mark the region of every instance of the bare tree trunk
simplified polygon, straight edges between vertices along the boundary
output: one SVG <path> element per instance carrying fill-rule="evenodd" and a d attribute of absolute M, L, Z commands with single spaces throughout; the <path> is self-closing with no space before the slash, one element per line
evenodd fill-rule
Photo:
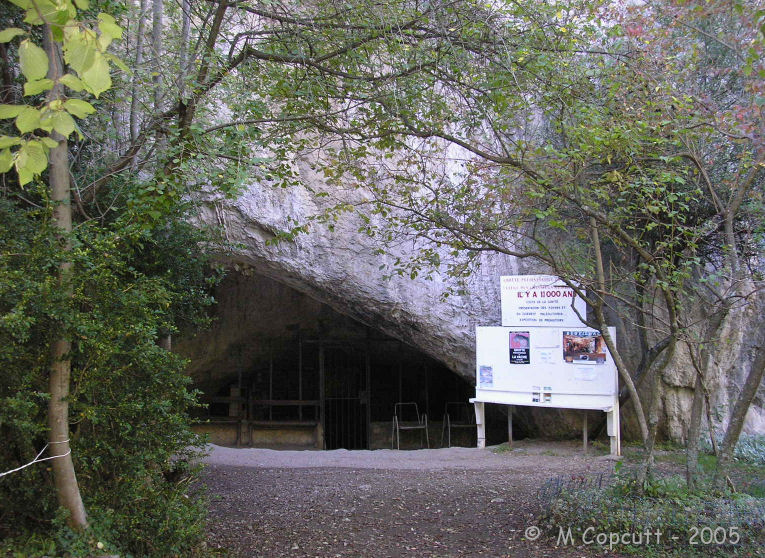
<path fill-rule="evenodd" d="M 748 410 L 757 392 L 765 374 L 765 330 L 760 326 L 754 345 L 754 358 L 748 375 L 734 406 L 720 449 L 714 483 L 718 488 L 722 488 L 728 478 L 728 471 L 733 458 L 735 448 L 740 436 Z"/>
<path fill-rule="evenodd" d="M 58 501 L 69 513 L 68 523 L 73 528 L 79 530 L 87 528 L 87 519 L 73 465 L 69 440 L 68 398 L 71 369 L 71 341 L 61 334 L 52 342 L 49 381 L 50 398 L 48 412 L 50 457 L 59 456 L 51 461 Z M 59 243 L 64 252 L 70 252 L 72 248 L 70 237 L 72 226 L 71 198 L 67 139 L 55 132 L 50 135 L 59 144 L 51 150 L 49 157 L 49 183 L 50 197 L 53 204 L 53 224 L 56 229 Z M 64 74 L 62 60 L 56 43 L 52 40 L 50 28 L 45 26 L 45 46 L 50 62 L 48 78 L 55 82 Z M 72 263 L 65 260 L 58 265 L 58 287 L 67 298 L 72 294 L 71 280 Z M 49 100 L 61 98 L 61 85 L 57 83 L 48 96 Z"/>
<path fill-rule="evenodd" d="M 657 435 L 661 377 L 659 371 L 655 370 L 651 378 L 650 403 L 648 411 L 648 420 L 649 434 L 645 442 L 643 458 L 638 469 L 637 480 L 639 486 L 644 488 L 646 482 L 650 477 L 653 463 L 656 435 Z"/>
<path fill-rule="evenodd" d="M 183 101 L 186 90 L 185 86 L 189 71 L 188 64 L 188 53 L 190 34 L 190 12 L 191 8 L 189 0 L 182 0 L 182 24 L 181 39 L 179 59 L 179 75 L 178 84 L 179 98 Z"/>
<path fill-rule="evenodd" d="M 709 365 L 711 358 L 711 352 L 710 347 L 718 346 L 720 331 L 731 309 L 731 299 L 725 299 L 721 308 L 713 314 L 705 329 L 701 344 L 698 359 L 695 355 L 695 350 L 689 341 L 688 347 L 693 367 L 696 372 L 696 378 L 694 388 L 694 395 L 686 442 L 686 483 L 690 491 L 697 488 L 699 444 L 701 429 L 701 420 L 706 400 L 706 390 L 705 381 L 708 376 Z M 708 426 L 711 432 L 711 421 Z"/>
<path fill-rule="evenodd" d="M 721 488 L 725 482 L 729 481 L 728 472 L 743 426 L 746 415 L 760 385 L 765 371 L 765 332 L 759 320 L 757 320 L 758 329 L 753 346 L 755 354 L 750 371 L 734 406 L 719 452 L 716 472 L 713 481 L 714 485 Z M 744 178 L 739 181 L 735 193 L 722 213 L 724 220 L 724 233 L 726 241 L 727 256 L 731 277 L 734 282 L 737 296 L 744 294 L 744 285 L 750 283 L 744 279 L 736 241 L 734 223 L 737 213 L 747 194 L 765 161 L 765 153 L 761 153 Z M 761 285 L 755 284 L 752 294 L 756 315 L 761 317 L 764 310 L 762 296 L 760 292 Z"/>
<path fill-rule="evenodd" d="M 678 337 L 678 324 L 674 297 L 667 288 L 661 290 L 666 305 L 670 326 L 670 332 L 667 346 L 664 350 L 662 361 L 653 372 L 647 425 L 643 407 L 635 389 L 633 405 L 636 410 L 643 437 L 645 451 L 642 465 L 638 471 L 638 483 L 643 486 L 649 477 L 653 463 L 653 455 L 658 428 L 660 392 L 663 373 L 673 357 Z M 605 275 L 597 221 L 591 217 L 590 222 L 596 261 L 599 291 L 598 300 L 595 310 L 598 321 L 602 323 L 601 329 L 607 346 L 612 353 L 618 368 L 622 368 L 617 359 L 618 353 L 613 354 L 614 343 L 607 331 L 603 313 L 603 298 L 605 291 Z M 628 377 L 629 381 L 627 385 L 634 390 L 634 384 L 628 374 L 622 374 L 620 369 L 620 375 Z"/>
<path fill-rule="evenodd" d="M 626 385 L 632 400 L 644 444 L 648 437 L 649 433 L 641 400 L 629 371 L 621 356 L 615 343 L 609 333 L 603 310 L 603 294 L 605 290 L 605 275 L 601 247 L 600 247 L 598 226 L 595 220 L 591 218 L 592 239 L 596 258 L 596 267 L 599 289 L 600 291 L 597 296 L 597 302 L 593 306 L 594 313 L 605 342 L 614 360 L 621 379 Z"/>
<path fill-rule="evenodd" d="M 152 0 L 152 47 L 154 64 L 153 65 L 154 105 L 155 114 L 161 114 L 162 85 L 161 62 L 163 54 L 162 32 L 163 30 L 163 0 Z"/>
<path fill-rule="evenodd" d="M 131 142 L 135 143 L 140 132 L 138 114 L 139 92 L 139 75 L 143 61 L 143 49 L 145 28 L 146 10 L 146 0 L 140 0 L 139 7 L 139 18 L 136 37 L 136 49 L 134 67 L 134 72 L 132 80 L 132 85 L 130 111 L 130 116 L 129 121 Z"/>
<path fill-rule="evenodd" d="M 0 43 L 0 103 L 7 104 L 13 103 L 14 99 L 14 83 L 13 76 L 11 72 L 11 66 L 8 55 L 7 48 L 5 43 Z"/>
<path fill-rule="evenodd" d="M 661 396 L 661 388 L 664 372 L 674 356 L 680 332 L 676 302 L 673 291 L 666 287 L 660 289 L 665 305 L 670 330 L 668 336 L 669 342 L 664 352 L 662 360 L 655 370 L 651 387 L 651 400 L 648 419 L 649 427 L 649 435 L 646 445 L 646 450 L 643 463 L 638 472 L 638 480 L 641 486 L 645 487 L 645 483 L 650 477 L 654 461 L 654 455 L 655 443 L 658 431 L 659 413 L 659 404 Z M 657 279 L 662 280 L 662 276 L 658 274 Z"/>
<path fill-rule="evenodd" d="M 655 444 L 658 431 L 660 401 L 661 399 L 661 384 L 664 371 L 673 357 L 676 345 L 676 340 L 672 337 L 660 365 L 654 370 L 651 384 L 650 405 L 648 412 L 648 419 L 649 435 L 645 443 L 645 451 L 642 463 L 638 470 L 638 475 L 637 480 L 640 486 L 644 486 L 646 482 L 651 476 L 654 460 L 654 456 Z"/>
<path fill-rule="evenodd" d="M 765 153 L 760 152 L 754 163 L 749 168 L 745 175 L 739 177 L 726 206 L 721 207 L 715 195 L 713 185 L 708 175 L 702 171 L 702 176 L 713 197 L 718 208 L 718 213 L 723 219 L 725 244 L 723 248 L 736 296 L 745 299 L 752 297 L 756 315 L 761 317 L 764 309 L 760 291 L 762 286 L 755 283 L 752 293 L 744 293 L 744 286 L 750 284 L 751 276 L 746 276 L 746 266 L 742 265 L 736 239 L 735 224 L 738 211 L 747 198 L 748 193 L 765 164 Z M 759 322 L 754 345 L 754 357 L 750 371 L 734 406 L 718 457 L 717 469 L 712 483 L 721 489 L 725 482 L 729 482 L 728 471 L 748 410 L 762 380 L 765 369 L 765 332 Z"/>
<path fill-rule="evenodd" d="M 699 440 L 701 428 L 701 419 L 704 405 L 703 388 L 701 370 L 700 368 L 697 372 L 694 388 L 694 394 L 690 417 L 686 443 L 686 485 L 691 492 L 697 488 L 698 469 Z"/>
<path fill-rule="evenodd" d="M 159 346 L 168 351 L 172 351 L 172 335 L 169 333 L 162 333 L 159 338 L 158 342 Z"/>

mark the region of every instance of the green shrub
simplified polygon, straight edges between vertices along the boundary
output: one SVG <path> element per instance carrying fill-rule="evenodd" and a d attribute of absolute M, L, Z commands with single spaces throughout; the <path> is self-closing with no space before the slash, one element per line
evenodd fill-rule
<path fill-rule="evenodd" d="M 741 434 L 733 454 L 735 458 L 749 463 L 765 465 L 765 435 L 761 435 Z M 700 444 L 700 449 L 709 455 L 713 454 L 713 449 L 710 440 L 706 437 L 701 439 Z M 722 442 L 722 438 L 717 440 L 718 448 Z"/>
<path fill-rule="evenodd" d="M 733 553 L 746 553 L 761 548 L 765 541 L 762 530 L 765 526 L 765 499 L 739 494 L 720 496 L 702 493 L 689 493 L 682 478 L 674 476 L 659 478 L 642 489 L 637 484 L 633 474 L 627 472 L 610 478 L 609 482 L 564 488 L 548 502 L 543 521 L 555 536 L 561 528 L 571 527 L 574 541 L 580 543 L 585 532 L 589 535 L 601 533 L 630 534 L 610 550 L 647 552 L 651 550 L 663 553 L 670 552 L 679 555 L 729 555 Z"/>
<path fill-rule="evenodd" d="M 188 497 L 188 487 L 200 469 L 192 464 L 201 441 L 190 429 L 189 410 L 195 406 L 197 393 L 190 391 L 185 360 L 157 346 L 159 335 L 175 331 L 179 323 L 193 328 L 206 322 L 204 308 L 213 301 L 205 291 L 215 280 L 198 248 L 205 236 L 179 221 L 176 215 L 152 229 L 108 226 L 91 223 L 80 226 L 73 237 L 73 298 L 60 294 L 54 272 L 60 256 L 42 213 L 23 210 L 0 198 L 0 252 L 22 256 L 0 258 L 0 448 L 0 472 L 16 468 L 32 459 L 46 443 L 47 370 L 51 331 L 62 330 L 72 341 L 72 382 L 70 400 L 70 433 L 73 461 L 91 527 L 84 533 L 72 533 L 58 509 L 50 469 L 44 461 L 0 479 L 0 555 L 37 556 L 87 556 L 110 550 L 123 556 L 191 556 L 203 540 L 204 503 L 200 497 Z"/>

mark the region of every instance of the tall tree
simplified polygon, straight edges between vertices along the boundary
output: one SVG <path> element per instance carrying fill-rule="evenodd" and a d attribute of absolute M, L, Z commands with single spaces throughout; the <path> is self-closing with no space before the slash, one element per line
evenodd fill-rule
<path fill-rule="evenodd" d="M 77 9 L 72 2 L 39 5 L 29 0 L 19 0 L 15 3 L 26 10 L 26 22 L 43 28 L 44 49 L 36 45 L 31 38 L 25 38 L 18 47 L 20 69 L 26 79 L 24 87 L 25 96 L 32 98 L 47 90 L 44 102 L 20 105 L 2 105 L 2 118 L 14 118 L 20 136 L 3 136 L 0 171 L 7 172 L 14 167 L 22 187 L 48 168 L 48 195 L 52 205 L 51 223 L 61 250 L 61 257 L 57 269 L 57 286 L 63 300 L 71 299 L 72 199 L 70 182 L 68 137 L 76 132 L 74 117 L 82 118 L 96 111 L 90 103 L 76 98 L 67 98 L 66 89 L 77 92 L 85 90 L 97 97 L 111 86 L 106 49 L 114 38 L 120 38 L 121 30 L 109 14 L 100 14 L 97 28 L 93 29 L 76 19 Z M 70 444 L 68 403 L 71 372 L 71 341 L 66 326 L 58 322 L 50 348 L 49 388 L 50 396 L 48 411 L 49 443 L 57 495 L 60 505 L 68 511 L 68 522 L 76 529 L 87 528 L 87 520 L 73 464 Z M 4 43 L 20 36 L 31 35 L 31 31 L 11 27 L 2 31 Z M 77 74 L 65 72 L 65 60 Z M 37 130 L 47 131 L 47 136 L 37 136 Z"/>

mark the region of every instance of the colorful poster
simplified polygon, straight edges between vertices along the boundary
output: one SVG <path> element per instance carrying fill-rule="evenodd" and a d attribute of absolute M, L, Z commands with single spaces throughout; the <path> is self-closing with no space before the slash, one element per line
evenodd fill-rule
<path fill-rule="evenodd" d="M 480 366 L 479 371 L 479 385 L 482 387 L 493 387 L 493 368 L 490 366 Z"/>
<path fill-rule="evenodd" d="M 513 332 L 509 332 L 509 360 L 511 364 L 530 364 L 530 334 L 528 331 L 520 332 Z"/>
<path fill-rule="evenodd" d="M 588 331 L 563 331 L 563 358 L 566 363 L 586 364 L 604 364 L 606 360 L 605 343 L 601 333 L 597 331 Z"/>

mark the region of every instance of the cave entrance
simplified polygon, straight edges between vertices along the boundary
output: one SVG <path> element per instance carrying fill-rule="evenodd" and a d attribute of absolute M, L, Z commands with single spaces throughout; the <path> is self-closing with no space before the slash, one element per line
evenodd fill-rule
<path fill-rule="evenodd" d="M 415 348 L 285 285 L 264 277 L 231 273 L 217 290 L 214 327 L 194 338 L 180 339 L 175 347 L 192 362 L 189 372 L 207 407 L 200 410 L 195 430 L 208 434 L 211 442 L 219 445 L 262 447 L 278 449 L 390 449 L 394 406 L 398 402 L 414 402 L 428 416 L 430 447 L 441 447 L 444 410 L 448 402 L 465 402 L 475 393 L 472 386 L 441 363 Z M 420 434 L 409 432 L 401 438 L 401 449 L 419 449 Z M 463 431 L 464 439 L 452 440 L 452 445 L 475 445 L 475 432 Z"/>
<path fill-rule="evenodd" d="M 367 339 L 323 340 L 298 333 L 292 340 L 272 344 L 267 357 L 239 373 L 234 381 L 227 380 L 213 393 L 208 389 L 202 400 L 209 405 L 196 430 L 209 434 L 212 442 L 220 445 L 262 447 L 278 449 L 379 449 L 392 447 L 392 420 L 394 405 L 399 402 L 413 402 L 428 416 L 430 447 L 441 447 L 443 440 L 443 419 L 448 402 L 466 402 L 473 392 L 473 387 L 436 361 L 392 338 L 369 335 Z M 401 434 L 400 449 L 419 449 L 421 440 L 417 432 Z M 452 432 L 452 445 L 474 446 L 476 433 L 463 431 L 457 436 Z"/>

